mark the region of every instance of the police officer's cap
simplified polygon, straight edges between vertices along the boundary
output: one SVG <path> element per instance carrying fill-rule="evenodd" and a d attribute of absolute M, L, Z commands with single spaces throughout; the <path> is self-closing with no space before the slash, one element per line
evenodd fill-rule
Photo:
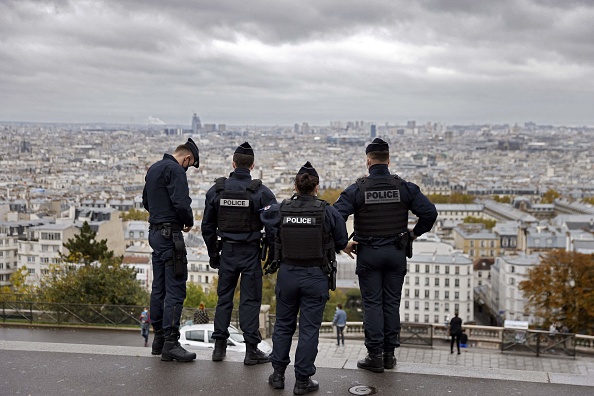
<path fill-rule="evenodd" d="M 195 142 L 190 138 L 188 138 L 188 141 L 183 145 L 186 147 L 190 150 L 194 158 L 194 163 L 191 165 L 197 168 L 199 167 L 199 150 Z"/>
<path fill-rule="evenodd" d="M 298 175 L 307 173 L 308 174 L 317 177 L 319 177 L 317 172 L 310 162 L 308 160 L 300 169 L 297 174 Z"/>
<path fill-rule="evenodd" d="M 375 138 L 366 148 L 366 154 L 370 152 L 379 151 L 389 151 L 389 148 L 388 143 L 383 140 L 379 138 Z"/>
<path fill-rule="evenodd" d="M 248 142 L 247 141 L 238 146 L 234 153 L 245 154 L 245 155 L 254 156 L 254 152 L 252 148 Z"/>

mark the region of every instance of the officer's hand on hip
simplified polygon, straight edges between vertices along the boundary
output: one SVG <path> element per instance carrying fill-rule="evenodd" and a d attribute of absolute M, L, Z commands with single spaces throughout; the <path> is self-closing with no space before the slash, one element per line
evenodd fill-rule
<path fill-rule="evenodd" d="M 350 257 L 353 259 L 356 258 L 352 255 L 354 254 L 356 255 L 357 254 L 356 249 L 356 245 L 359 243 L 355 241 L 349 241 L 347 245 L 343 251 L 345 253 Z"/>
<path fill-rule="evenodd" d="M 187 233 L 188 232 L 193 228 L 191 226 L 187 226 L 183 228 L 182 231 Z"/>
<path fill-rule="evenodd" d="M 217 255 L 217 256 L 209 258 L 209 264 L 211 268 L 215 269 L 219 269 L 220 267 L 220 256 Z"/>

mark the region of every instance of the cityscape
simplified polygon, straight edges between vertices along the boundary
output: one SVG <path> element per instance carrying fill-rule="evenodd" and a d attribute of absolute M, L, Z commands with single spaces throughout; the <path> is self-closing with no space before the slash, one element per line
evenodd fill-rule
<path fill-rule="evenodd" d="M 375 137 L 381 137 L 390 144 L 390 170 L 417 185 L 428 196 L 472 195 L 472 203 L 436 203 L 438 218 L 432 231 L 415 242 L 403 290 L 402 321 L 416 323 L 446 323 L 456 311 L 466 323 L 501 326 L 504 320 L 525 321 L 535 326 L 549 319 L 537 317 L 528 307 L 526 298 L 518 287 L 530 268 L 539 265 L 541 254 L 555 249 L 594 254 L 594 152 L 591 138 L 594 128 L 539 125 L 533 122 L 499 125 L 448 125 L 444 123 L 409 121 L 402 125 L 364 121 L 337 121 L 321 126 L 300 122 L 287 126 L 228 125 L 217 123 L 203 123 L 195 113 L 187 125 L 81 124 L 6 122 L 0 124 L 0 163 L 4 170 L 0 176 L 0 286 L 9 286 L 11 274 L 26 266 L 30 283 L 39 282 L 53 264 L 59 264 L 64 243 L 75 235 L 86 220 L 115 254 L 124 256 L 124 264 L 136 268 L 138 282 L 149 291 L 152 279 L 151 260 L 147 221 L 122 221 L 120 215 L 133 209 L 142 211 L 141 196 L 147 167 L 192 137 L 200 148 L 200 168 L 187 171 L 196 225 L 187 235 L 189 272 L 188 281 L 208 291 L 215 282 L 216 272 L 210 269 L 199 227 L 206 193 L 216 178 L 232 172 L 231 159 L 235 147 L 247 140 L 255 150 L 255 167 L 251 175 L 262 180 L 281 200 L 291 196 L 293 175 L 305 161 L 311 161 L 320 174 L 320 191 L 341 190 L 366 173 L 364 147 Z M 358 288 L 354 261 L 343 254 L 338 256 L 338 288 Z M 469 217 L 495 222 L 493 228 L 463 222 Z M 544 204 L 543 196 L 552 190 L 559 196 Z M 415 217 L 410 213 L 409 224 L 414 225 Z M 352 230 L 352 217 L 347 226 Z"/>

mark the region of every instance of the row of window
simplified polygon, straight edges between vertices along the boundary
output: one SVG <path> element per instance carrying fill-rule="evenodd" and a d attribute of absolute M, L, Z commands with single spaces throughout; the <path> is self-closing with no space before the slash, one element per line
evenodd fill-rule
<path fill-rule="evenodd" d="M 40 239 L 43 240 L 61 240 L 61 233 L 57 232 L 58 233 L 46 232 L 41 232 L 41 235 Z"/>
<path fill-rule="evenodd" d="M 434 290 L 434 298 L 439 300 L 440 296 L 440 291 L 438 290 Z M 420 297 L 420 293 L 419 289 L 415 289 L 414 291 L 414 295 L 415 299 Z M 407 287 L 404 290 L 404 297 L 410 297 L 410 291 Z M 450 291 L 445 291 L 444 294 L 444 299 L 447 300 L 450 298 Z M 460 294 L 458 291 L 454 292 L 454 300 L 458 300 L 460 298 Z M 430 290 L 425 290 L 424 293 L 424 297 L 426 298 L 430 298 Z M 467 300 L 470 300 L 470 291 L 467 291 Z"/>
<path fill-rule="evenodd" d="M 419 287 L 420 283 L 420 278 L 415 276 L 414 281 L 414 285 Z M 430 278 L 426 277 L 424 280 L 424 286 L 430 286 Z M 444 286 L 449 287 L 450 285 L 450 280 L 451 279 L 448 278 L 444 279 Z M 434 278 L 434 285 L 436 286 L 440 286 L 440 278 Z M 458 279 L 454 279 L 454 287 L 460 287 L 460 280 Z M 467 280 L 467 287 L 471 287 L 471 280 L 469 277 Z M 409 285 L 409 277 L 405 277 L 405 285 Z"/>
<path fill-rule="evenodd" d="M 416 273 L 420 273 L 421 268 L 421 264 L 415 264 L 414 268 L 414 272 Z M 459 275 L 461 274 L 460 266 L 454 266 L 454 274 Z M 444 273 L 446 274 L 450 274 L 450 270 L 451 266 L 447 265 L 444 265 Z M 430 273 L 431 266 L 429 265 L 424 265 L 424 273 Z M 434 267 L 435 274 L 439 274 L 440 272 L 440 265 L 436 265 L 432 266 Z M 470 274 L 471 267 L 470 266 L 467 266 L 462 268 L 466 268 L 466 272 L 462 275 L 466 275 Z M 408 273 L 409 272 L 411 272 L 410 266 L 407 266 Z"/>
<path fill-rule="evenodd" d="M 202 279 L 203 279 L 202 275 L 197 275 L 196 280 L 195 282 L 194 277 L 194 275 L 190 275 L 190 282 L 192 282 L 203 283 Z M 207 274 L 205 277 L 204 275 L 204 283 L 209 283 L 210 278 Z"/>
<path fill-rule="evenodd" d="M 434 306 L 434 311 L 438 312 L 442 311 L 440 309 L 440 303 L 435 301 Z M 424 311 L 430 311 L 430 303 L 425 301 L 424 306 Z M 418 301 L 414 301 L 414 310 L 419 310 L 420 308 L 420 302 Z M 450 311 L 450 304 L 448 303 L 444 303 L 444 309 L 445 313 Z M 459 311 L 460 305 L 461 304 L 457 303 L 455 304 L 454 305 L 454 312 L 455 312 Z M 404 308 L 406 309 L 410 309 L 410 303 L 409 301 L 405 301 Z"/>
<path fill-rule="evenodd" d="M 493 240 L 488 241 L 482 240 L 480 242 L 480 247 L 489 247 L 493 248 L 496 247 L 495 241 Z M 475 242 L 474 240 L 470 240 L 470 247 L 475 247 Z M 476 246 L 477 245 L 476 247 L 479 247 L 477 242 Z M 487 243 L 488 242 L 490 243 Z M 488 245 L 490 246 L 487 246 Z"/>

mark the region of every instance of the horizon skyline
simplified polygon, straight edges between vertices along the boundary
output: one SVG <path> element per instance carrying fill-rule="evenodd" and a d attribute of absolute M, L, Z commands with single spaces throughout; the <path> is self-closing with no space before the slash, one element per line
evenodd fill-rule
<path fill-rule="evenodd" d="M 153 0 L 132 0 L 121 3 L 98 0 L 7 0 L 0 3 L 0 119 L 6 122 L 145 124 L 150 117 L 169 125 L 186 125 L 194 112 L 206 123 L 265 126 L 302 124 L 325 125 L 337 120 L 362 120 L 380 125 L 387 123 L 406 124 L 407 120 L 438 122 L 449 125 L 520 124 L 531 121 L 539 125 L 594 126 L 594 43 L 590 42 L 594 34 L 594 3 L 586 0 L 503 0 L 496 2 L 465 0 L 444 3 L 438 0 L 378 0 L 353 4 L 332 0 L 322 3 L 312 0 L 273 2 L 255 0 L 248 4 L 237 0 L 223 3 L 181 0 L 168 4 Z"/>

